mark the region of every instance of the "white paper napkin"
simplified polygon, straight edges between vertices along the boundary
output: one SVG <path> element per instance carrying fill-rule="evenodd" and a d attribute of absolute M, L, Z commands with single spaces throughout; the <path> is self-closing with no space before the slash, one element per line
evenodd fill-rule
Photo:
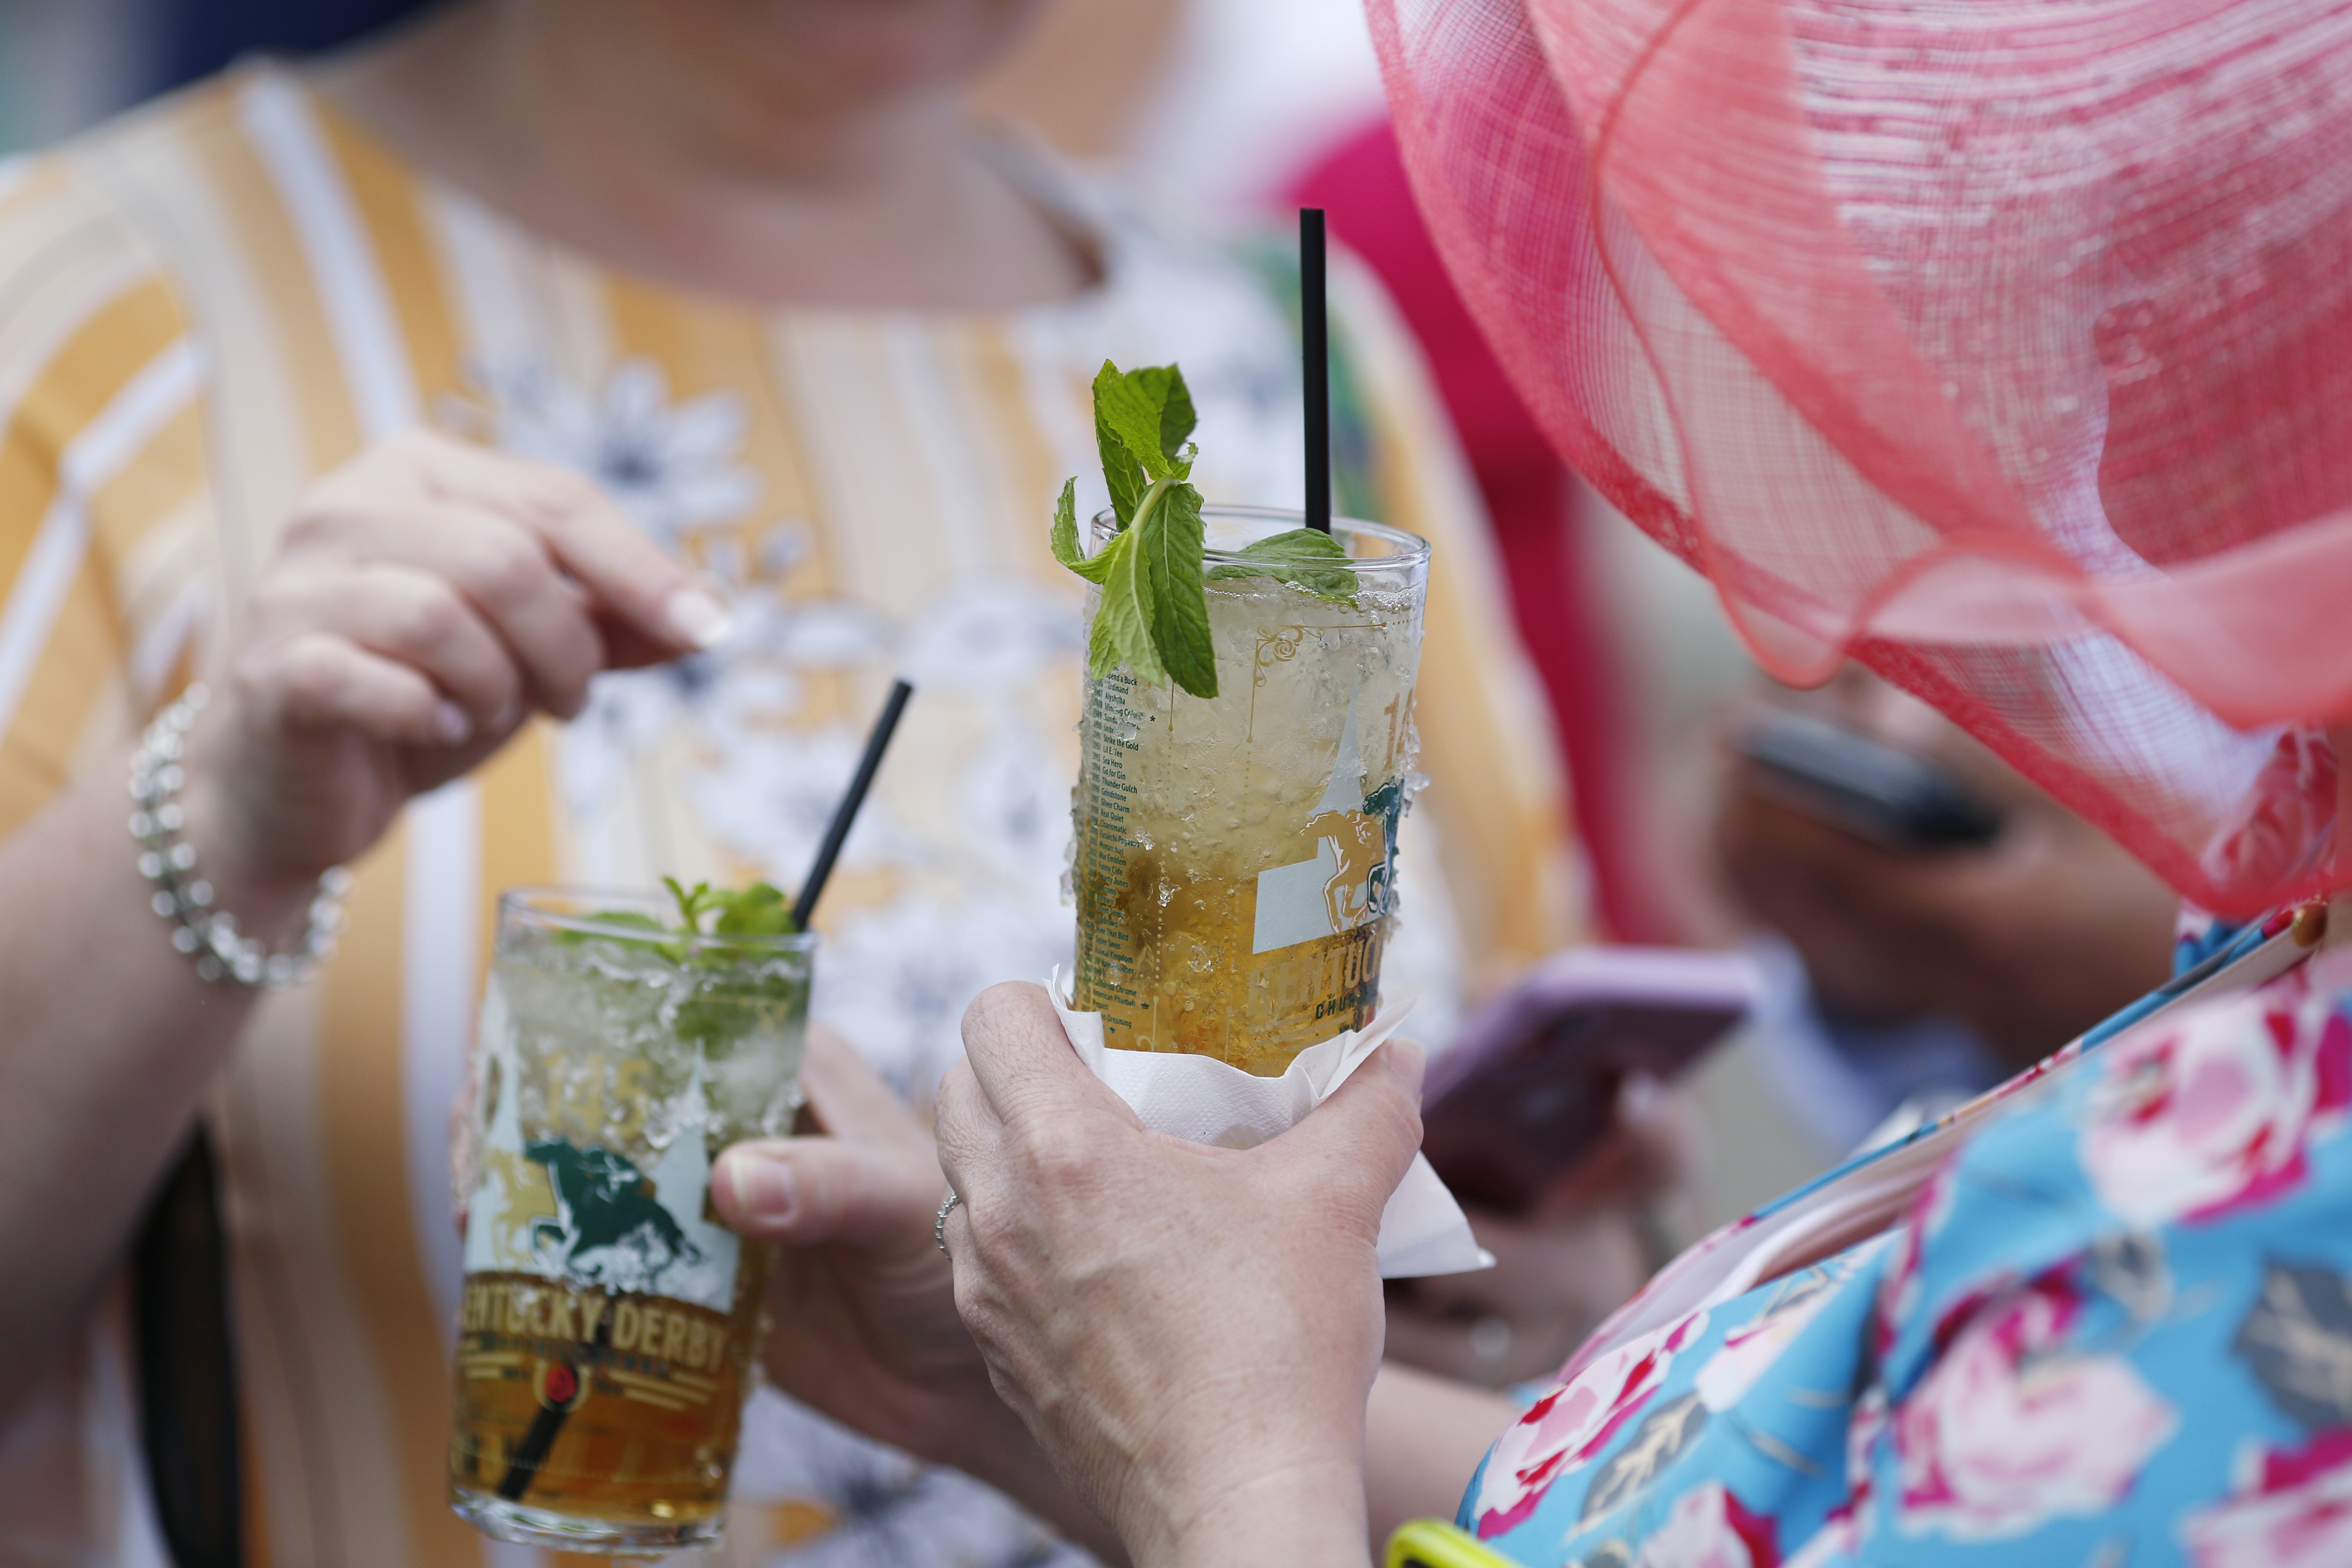
<path fill-rule="evenodd" d="M 1213 1058 L 1181 1053 L 1117 1050 L 1105 1047 L 1100 1014 L 1075 1012 L 1067 1006 L 1062 972 L 1056 967 L 1047 986 L 1070 1041 L 1086 1065 L 1135 1110 L 1147 1126 L 1186 1141 L 1230 1148 L 1251 1148 L 1291 1127 L 1330 1093 L 1404 1020 L 1412 1001 L 1386 1004 L 1367 1030 L 1343 1033 L 1302 1051 L 1278 1079 L 1252 1075 Z M 1491 1267 L 1496 1260 L 1478 1246 L 1454 1197 L 1418 1153 L 1384 1209 L 1377 1249 L 1381 1274 L 1392 1278 L 1456 1273 Z"/>

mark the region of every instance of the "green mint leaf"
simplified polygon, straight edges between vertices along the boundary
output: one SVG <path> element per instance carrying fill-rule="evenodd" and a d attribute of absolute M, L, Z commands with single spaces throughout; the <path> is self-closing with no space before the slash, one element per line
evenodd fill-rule
<path fill-rule="evenodd" d="M 739 936 L 786 935 L 797 930 L 790 904 L 780 889 L 762 881 L 739 891 L 716 893 L 711 898 L 719 913 L 712 927 L 712 935 Z"/>
<path fill-rule="evenodd" d="M 1355 608 L 1356 574 L 1346 567 L 1323 563 L 1344 562 L 1349 559 L 1346 549 L 1328 534 L 1301 528 L 1258 540 L 1235 553 L 1261 565 L 1223 564 L 1206 573 L 1209 581 L 1266 577 L 1291 584 L 1329 602 Z"/>
<path fill-rule="evenodd" d="M 1188 441 L 1198 419 L 1181 370 L 1173 364 L 1123 372 L 1107 359 L 1093 382 L 1097 438 L 1119 530 L 1093 557 L 1084 556 L 1075 509 L 1075 480 L 1065 484 L 1048 538 L 1056 560 L 1101 587 L 1087 651 L 1089 674 L 1097 680 L 1124 663 L 1138 680 L 1155 685 L 1171 680 L 1198 697 L 1216 695 L 1217 679 L 1203 585 L 1202 497 L 1187 482 L 1197 451 Z"/>
<path fill-rule="evenodd" d="M 1236 553 L 1247 557 L 1284 560 L 1320 559 L 1343 561 L 1349 559 L 1346 548 L 1329 534 L 1310 528 L 1301 528 L 1276 534 L 1252 543 Z"/>
<path fill-rule="evenodd" d="M 593 940 L 610 941 L 625 947 L 639 948 L 656 953 L 675 961 L 675 945 L 667 941 L 614 936 L 604 932 L 593 933 L 572 929 L 559 929 L 552 934 L 555 941 L 568 946 L 578 946 Z M 618 926 L 645 931 L 659 936 L 668 936 L 672 928 L 655 917 L 637 911 L 604 910 L 595 912 L 586 917 L 603 925 Z"/>
<path fill-rule="evenodd" d="M 1171 364 L 1160 367 L 1145 367 L 1126 374 L 1125 380 L 1139 388 L 1149 400 L 1160 405 L 1159 447 L 1172 470 L 1181 467 L 1189 468 L 1184 447 L 1198 420 L 1179 366 Z M 1174 477 L 1184 478 L 1183 473 L 1174 473 Z"/>
<path fill-rule="evenodd" d="M 1106 568 L 1103 556 L 1086 557 L 1079 537 L 1075 509 L 1075 478 L 1066 481 L 1058 499 L 1049 541 L 1054 555 L 1057 561 L 1087 580 L 1100 583 Z M 1122 526 L 1129 518 L 1122 516 Z"/>
<path fill-rule="evenodd" d="M 1169 384 L 1163 380 L 1153 385 L 1146 382 L 1144 371 L 1123 374 L 1107 359 L 1093 385 L 1099 445 L 1107 430 L 1153 481 L 1171 477 L 1171 456 L 1161 447 L 1160 432 Z M 1105 452 L 1107 477 L 1114 465 L 1108 451 Z"/>
<path fill-rule="evenodd" d="M 710 891 L 707 883 L 698 883 L 690 890 L 684 887 L 676 878 L 665 875 L 662 881 L 678 905 L 681 927 L 690 933 L 698 933 L 701 928 L 700 919 L 702 912 L 709 906 Z"/>
<path fill-rule="evenodd" d="M 1132 528 L 1116 535 L 1095 558 L 1105 562 L 1100 601 L 1094 619 L 1089 646 L 1088 673 L 1098 679 L 1124 662 L 1140 683 L 1158 684 L 1168 678 L 1155 644 L 1145 569 L 1137 544 L 1140 532 Z"/>
<path fill-rule="evenodd" d="M 1207 698 L 1217 695 L 1217 678 L 1203 585 L 1203 530 L 1201 495 L 1188 484 L 1176 483 L 1156 487 L 1157 505 L 1147 501 L 1133 528 L 1151 601 L 1151 628 L 1160 662 L 1175 683 L 1193 695 Z"/>
<path fill-rule="evenodd" d="M 1136 507 L 1151 479 L 1104 417 L 1097 405 L 1096 423 L 1098 451 L 1118 528 L 1122 529 L 1130 524 Z"/>
<path fill-rule="evenodd" d="M 678 905 L 678 923 L 675 925 L 638 910 L 604 910 L 588 916 L 601 925 L 646 933 L 643 937 L 566 930 L 556 933 L 556 939 L 571 946 L 599 940 L 653 954 L 680 970 L 715 972 L 710 982 L 729 996 L 782 996 L 798 983 L 782 976 L 767 976 L 740 984 L 725 978 L 726 973 L 743 964 L 758 964 L 772 950 L 749 939 L 796 933 L 790 902 L 780 890 L 763 881 L 740 890 L 713 889 L 702 882 L 689 889 L 671 876 L 661 879 Z M 729 1029 L 740 1029 L 707 1016 L 688 1021 L 698 1004 L 689 1001 L 678 1013 L 680 1038 L 714 1045 Z M 712 937 L 745 938 L 740 944 L 712 941 Z M 705 930 L 705 915 L 715 916 Z"/>

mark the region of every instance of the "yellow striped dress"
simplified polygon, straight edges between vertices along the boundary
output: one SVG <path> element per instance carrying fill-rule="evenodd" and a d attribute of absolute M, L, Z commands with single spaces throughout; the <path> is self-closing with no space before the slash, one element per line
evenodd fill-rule
<path fill-rule="evenodd" d="M 1199 483 L 1212 500 L 1296 505 L 1300 398 L 1278 295 L 1234 253 L 1168 232 L 1099 182 L 1037 161 L 1034 186 L 1097 245 L 1103 280 L 1066 303 L 992 315 L 755 306 L 645 283 L 537 238 L 373 143 L 280 66 L 234 73 L 0 176 L 0 831 L 15 831 L 69 783 L 116 769 L 142 718 L 233 647 L 242 609 L 302 486 L 390 433 L 428 424 L 598 475 L 656 538 L 728 583 L 741 631 L 723 654 L 601 681 L 585 716 L 531 728 L 473 776 L 417 800 L 359 867 L 343 948 L 316 982 L 263 1004 L 208 1107 L 222 1157 L 253 1562 L 425 1568 L 538 1561 L 478 1538 L 446 1511 L 444 1464 L 457 1256 L 447 1177 L 449 1106 L 462 1077 L 497 889 L 540 882 L 798 876 L 892 674 L 908 674 L 920 693 L 830 894 L 817 1008 L 913 1094 L 925 1092 L 956 1051 L 961 1007 L 982 985 L 1068 962 L 1072 916 L 1061 893 L 1074 768 L 1080 586 L 1046 551 L 1049 502 L 1066 475 L 1096 476 L 1087 386 L 1097 364 L 1182 361 L 1201 413 Z M 1570 937 L 1577 893 L 1551 746 L 1507 626 L 1473 496 L 1406 338 L 1362 274 L 1341 268 L 1333 300 L 1370 456 L 1363 506 L 1436 543 L 1419 716 L 1429 789 L 1405 847 L 1404 925 L 1389 973 L 1444 1007 Z M 1055 1551 L 992 1493 L 853 1438 L 765 1391 L 751 1410 L 728 1561 L 766 1563 L 797 1542 L 827 1563 L 1047 1562 Z M 0 1561 L 142 1563 L 153 1551 L 110 1318 L 0 1438 Z"/>

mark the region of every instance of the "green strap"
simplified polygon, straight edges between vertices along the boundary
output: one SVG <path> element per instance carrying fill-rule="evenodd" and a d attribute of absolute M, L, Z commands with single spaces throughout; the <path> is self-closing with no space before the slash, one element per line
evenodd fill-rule
<path fill-rule="evenodd" d="M 1423 1519 L 1407 1521 L 1391 1536 L 1384 1560 L 1385 1568 L 1521 1568 L 1516 1563 L 1479 1542 L 1476 1539 L 1450 1523 L 1433 1519 Z"/>

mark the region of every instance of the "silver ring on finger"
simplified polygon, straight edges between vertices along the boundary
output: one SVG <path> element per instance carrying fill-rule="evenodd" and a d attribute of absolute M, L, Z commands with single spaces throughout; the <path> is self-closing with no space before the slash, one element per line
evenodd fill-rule
<path fill-rule="evenodd" d="M 935 1222 L 935 1241 L 943 1256 L 953 1258 L 945 1241 L 945 1228 L 950 1213 L 961 1200 L 960 1195 L 951 1189 L 939 1207 Z"/>

